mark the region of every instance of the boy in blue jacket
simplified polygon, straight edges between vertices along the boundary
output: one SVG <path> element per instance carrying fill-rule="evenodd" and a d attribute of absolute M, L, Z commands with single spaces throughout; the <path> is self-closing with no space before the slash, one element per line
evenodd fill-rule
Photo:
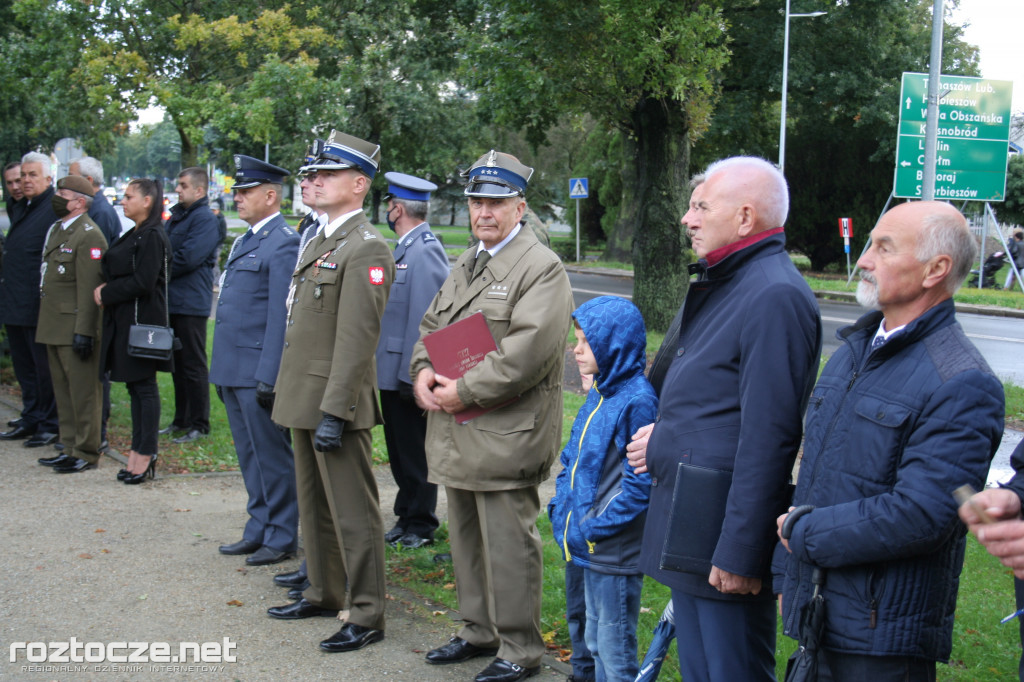
<path fill-rule="evenodd" d="M 594 384 L 574 422 L 570 438 L 560 457 L 562 466 L 548 510 L 555 537 L 566 561 L 566 588 L 567 616 L 573 647 L 574 680 L 590 679 L 586 650 L 593 656 L 593 675 L 596 680 L 633 680 L 638 672 L 636 630 L 643 579 L 638 563 L 651 482 L 648 474 L 635 474 L 626 459 L 626 446 L 635 430 L 655 420 L 658 400 L 646 376 L 646 332 L 639 309 L 625 299 L 609 296 L 589 300 L 573 313 L 577 342 L 574 351 L 581 374 L 594 374 Z M 579 616 L 571 605 L 585 602 L 585 634 L 580 632 Z"/>

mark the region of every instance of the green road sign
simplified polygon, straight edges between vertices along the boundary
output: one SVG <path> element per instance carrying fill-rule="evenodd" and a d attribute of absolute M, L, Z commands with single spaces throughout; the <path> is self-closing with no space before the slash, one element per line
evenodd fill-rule
<path fill-rule="evenodd" d="M 1004 197 L 1011 108 L 1012 82 L 968 77 L 942 75 L 940 79 L 940 94 L 936 164 L 935 198 L 986 201 L 1002 201 Z M 900 103 L 900 117 L 893 194 L 898 197 L 921 198 L 924 167 L 928 74 L 903 73 Z"/>

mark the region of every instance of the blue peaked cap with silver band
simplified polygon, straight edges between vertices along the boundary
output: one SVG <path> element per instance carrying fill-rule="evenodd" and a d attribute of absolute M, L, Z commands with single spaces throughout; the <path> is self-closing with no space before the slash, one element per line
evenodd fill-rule
<path fill-rule="evenodd" d="M 461 174 L 469 180 L 464 192 L 465 196 L 500 198 L 525 195 L 529 179 L 533 176 L 533 169 L 523 164 L 514 156 L 492 150 L 476 161 L 468 171 Z"/>
<path fill-rule="evenodd" d="M 391 198 L 415 201 L 429 201 L 431 197 L 431 192 L 437 190 L 437 185 L 426 180 L 410 175 L 398 172 L 388 172 L 384 174 L 389 184 L 385 201 Z"/>
<path fill-rule="evenodd" d="M 248 189 L 265 183 L 274 184 L 283 184 L 284 178 L 290 175 L 289 171 L 285 169 L 246 155 L 236 154 L 233 158 L 236 167 L 234 189 Z"/>
<path fill-rule="evenodd" d="M 352 168 L 365 174 L 372 180 L 378 171 L 380 162 L 380 146 L 340 132 L 332 130 L 331 135 L 324 143 L 323 148 L 314 162 L 303 167 L 305 171 L 339 170 Z"/>

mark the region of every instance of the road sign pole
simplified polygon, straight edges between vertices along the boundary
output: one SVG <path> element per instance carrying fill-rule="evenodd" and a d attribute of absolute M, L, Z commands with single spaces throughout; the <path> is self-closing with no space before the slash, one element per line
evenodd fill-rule
<path fill-rule="evenodd" d="M 935 193 L 936 167 L 936 151 L 938 132 L 940 75 L 941 71 L 944 12 L 944 0 L 934 0 L 933 21 L 927 104 L 927 110 L 922 191 L 922 200 L 933 200 Z"/>
<path fill-rule="evenodd" d="M 988 221 L 989 217 L 987 212 L 985 212 L 983 218 L 983 223 L 979 258 L 978 279 L 978 288 L 982 290 L 984 282 L 984 261 L 986 257 L 985 253 L 988 228 Z"/>
<path fill-rule="evenodd" d="M 576 199 L 576 262 L 579 263 L 580 261 L 580 199 Z"/>

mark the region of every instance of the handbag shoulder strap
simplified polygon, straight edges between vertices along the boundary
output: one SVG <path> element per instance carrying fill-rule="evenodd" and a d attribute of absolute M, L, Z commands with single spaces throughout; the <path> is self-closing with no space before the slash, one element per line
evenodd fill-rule
<path fill-rule="evenodd" d="M 164 263 L 165 289 L 165 302 L 166 326 L 170 328 L 169 313 L 169 271 L 166 247 L 164 250 Z M 138 325 L 138 297 L 135 297 L 134 310 L 134 323 Z M 133 251 L 131 258 L 133 272 L 136 271 L 135 255 Z"/>

